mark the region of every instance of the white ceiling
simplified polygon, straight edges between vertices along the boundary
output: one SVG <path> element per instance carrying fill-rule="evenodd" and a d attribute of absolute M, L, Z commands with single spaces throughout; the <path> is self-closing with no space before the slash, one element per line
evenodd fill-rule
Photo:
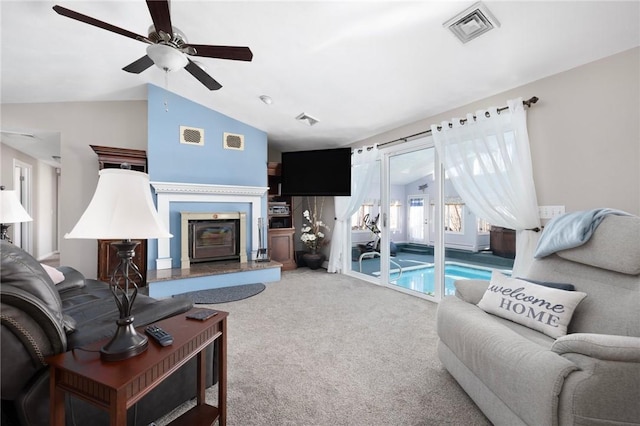
<path fill-rule="evenodd" d="M 484 2 L 502 25 L 465 45 L 441 25 L 475 2 L 471 1 L 323 1 L 172 1 L 171 22 L 185 33 L 190 43 L 249 46 L 255 56 L 251 62 L 196 58 L 224 88 L 211 92 L 184 70 L 169 74 L 167 83 L 163 72 L 155 66 L 135 76 L 120 69 L 145 54 L 145 44 L 56 14 L 51 7 L 56 4 L 145 36 L 151 20 L 145 1 L 62 1 L 2 1 L 1 6 L 1 103 L 124 100 L 146 99 L 145 83 L 152 83 L 222 113 L 267 132 L 270 146 L 282 151 L 328 148 L 342 146 L 580 65 L 640 45 L 640 1 L 541 2 L 493 1 Z M 313 128 L 294 120 L 302 111 L 320 120 Z M 258 99 L 263 93 L 272 97 L 274 104 L 267 106 Z"/>

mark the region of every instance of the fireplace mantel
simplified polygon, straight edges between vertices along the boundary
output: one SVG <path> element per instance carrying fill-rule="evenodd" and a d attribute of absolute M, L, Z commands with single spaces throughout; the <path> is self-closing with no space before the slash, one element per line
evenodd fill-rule
<path fill-rule="evenodd" d="M 169 230 L 170 214 L 170 202 L 200 202 L 223 203 L 249 203 L 251 207 L 251 230 L 258 230 L 258 220 L 262 215 L 263 198 L 268 191 L 268 187 L 184 183 L 175 182 L 150 182 L 157 196 L 157 204 L 159 216 Z M 172 269 L 172 257 L 180 258 L 181 253 L 170 253 L 170 239 L 158 239 L 158 257 L 156 261 L 157 269 Z M 259 239 L 258 232 L 252 232 L 251 258 L 255 260 L 259 246 Z"/>
<path fill-rule="evenodd" d="M 268 187 L 241 186 L 229 185 L 202 184 L 188 183 L 160 182 L 150 182 L 157 194 L 201 194 L 205 195 L 209 194 L 216 195 L 243 196 L 241 195 L 252 197 L 256 196 L 261 197 L 268 191 Z"/>

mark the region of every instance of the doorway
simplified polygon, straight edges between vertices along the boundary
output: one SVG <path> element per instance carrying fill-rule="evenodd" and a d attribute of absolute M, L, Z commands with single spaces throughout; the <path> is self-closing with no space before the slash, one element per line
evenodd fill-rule
<path fill-rule="evenodd" d="M 32 172 L 32 165 L 14 159 L 13 187 L 20 202 L 30 216 L 33 216 L 32 201 L 32 184 L 31 180 Z M 32 222 L 23 222 L 14 224 L 14 234 L 13 243 L 33 255 L 32 226 Z"/>
<path fill-rule="evenodd" d="M 422 244 L 428 244 L 430 240 L 429 234 L 430 212 L 428 208 L 429 204 L 429 195 L 411 195 L 407 197 L 408 215 L 408 239 L 409 243 Z"/>

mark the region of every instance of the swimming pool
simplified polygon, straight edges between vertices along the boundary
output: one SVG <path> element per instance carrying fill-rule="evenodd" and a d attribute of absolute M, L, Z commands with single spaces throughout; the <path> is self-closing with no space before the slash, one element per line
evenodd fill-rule
<path fill-rule="evenodd" d="M 434 283 L 434 266 L 419 266 L 402 269 L 402 273 L 398 279 L 395 278 L 399 271 L 395 269 L 391 271 L 391 282 L 396 285 L 401 287 L 431 295 L 435 294 Z M 452 262 L 446 262 L 445 267 L 445 295 L 455 294 L 455 290 L 454 281 L 460 279 L 477 279 L 490 280 L 493 269 Z"/>

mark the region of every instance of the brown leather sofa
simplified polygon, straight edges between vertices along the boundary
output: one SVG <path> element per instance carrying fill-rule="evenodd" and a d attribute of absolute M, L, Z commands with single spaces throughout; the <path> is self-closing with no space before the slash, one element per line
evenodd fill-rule
<path fill-rule="evenodd" d="M 0 308 L 1 326 L 0 330 L 2 425 L 49 425 L 49 372 L 45 357 L 70 350 L 80 350 L 89 343 L 112 336 L 115 330 L 115 322 L 119 315 L 113 296 L 106 283 L 86 278 L 70 266 L 57 268 L 64 274 L 64 281 L 55 284 L 39 262 L 23 250 L 3 240 L 0 242 L 1 256 Z M 128 410 L 128 424 L 147 425 L 181 404 L 195 397 L 195 358 Z M 192 309 L 192 301 L 180 298 L 158 300 L 138 293 L 132 312 L 137 328 Z M 68 397 L 66 403 L 67 425 L 108 424 L 108 416 L 106 412 L 75 398 Z M 215 384 L 214 367 L 208 369 L 207 385 Z M 207 350 L 208 363 L 214 364 L 214 345 Z"/>

